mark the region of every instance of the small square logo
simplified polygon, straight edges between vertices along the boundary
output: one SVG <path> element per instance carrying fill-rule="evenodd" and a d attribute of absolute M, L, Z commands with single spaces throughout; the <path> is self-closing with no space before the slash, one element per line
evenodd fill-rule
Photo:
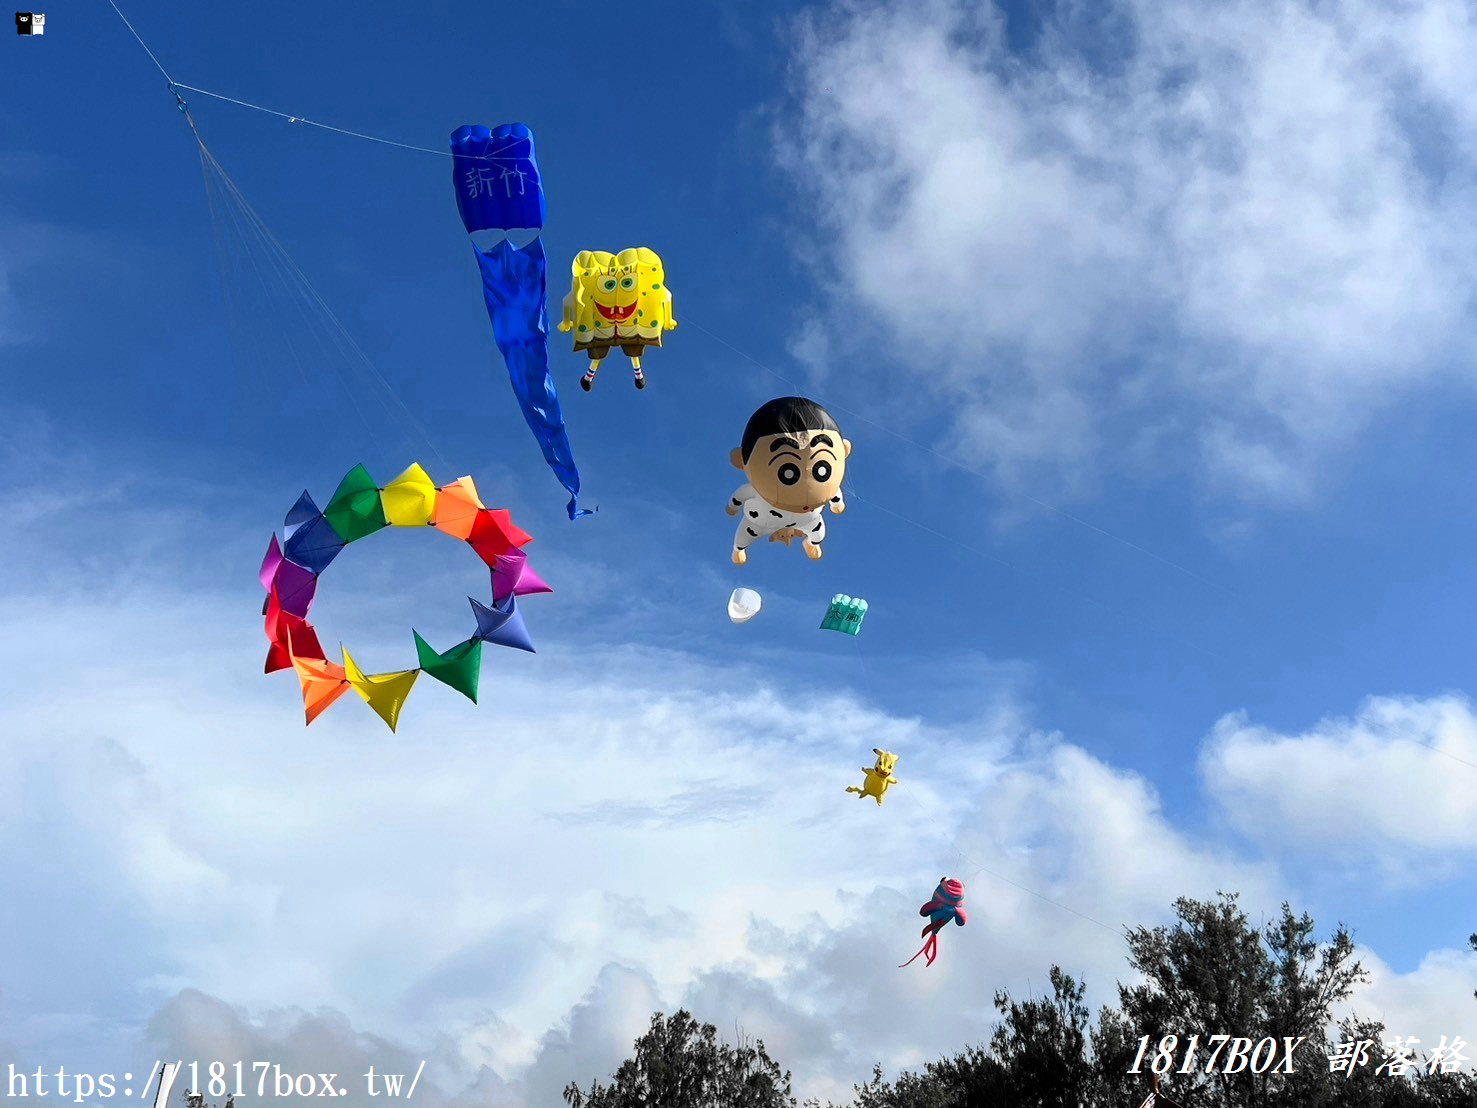
<path fill-rule="evenodd" d="M 18 35 L 29 35 L 33 34 L 32 13 L 26 12 L 16 12 L 15 17 L 16 27 Z"/>

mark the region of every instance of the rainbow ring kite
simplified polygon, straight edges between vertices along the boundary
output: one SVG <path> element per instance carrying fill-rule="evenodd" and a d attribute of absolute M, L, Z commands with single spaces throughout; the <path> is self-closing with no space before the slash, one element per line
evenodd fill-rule
<path fill-rule="evenodd" d="M 306 490 L 287 514 L 281 542 L 274 532 L 259 577 L 268 594 L 263 610 L 269 645 L 265 673 L 292 668 L 300 681 L 308 725 L 352 687 L 394 732 L 403 703 L 422 671 L 476 701 L 483 642 L 531 651 L 535 650 L 516 606 L 515 596 L 553 591 L 528 566 L 522 548 L 532 538 L 512 524 L 509 511 L 484 507 L 470 476 L 438 489 L 419 464 L 414 464 L 381 489 L 361 463 L 344 477 L 326 509 L 320 511 Z M 493 602 L 490 608 L 469 597 L 477 625 L 472 637 L 439 654 L 414 631 L 419 667 L 409 670 L 366 676 L 344 648 L 341 665 L 327 660 L 308 615 L 320 575 L 346 545 L 388 526 L 410 527 L 429 526 L 467 542 L 491 569 Z"/>

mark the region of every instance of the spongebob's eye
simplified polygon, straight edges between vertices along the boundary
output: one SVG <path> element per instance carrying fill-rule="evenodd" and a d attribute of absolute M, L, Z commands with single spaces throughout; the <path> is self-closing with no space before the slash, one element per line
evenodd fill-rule
<path fill-rule="evenodd" d="M 616 283 L 614 279 L 609 279 L 609 278 L 602 281 L 602 289 L 607 292 L 615 291 Z"/>
<path fill-rule="evenodd" d="M 818 461 L 812 468 L 812 477 L 818 482 L 826 482 L 830 477 L 832 473 L 832 468 L 829 462 L 823 461 Z"/>
<path fill-rule="evenodd" d="M 783 485 L 790 486 L 794 485 L 799 481 L 801 473 L 799 467 L 792 463 L 787 462 L 780 467 L 777 472 L 777 478 Z"/>
<path fill-rule="evenodd" d="M 626 277 L 621 280 L 620 285 L 623 290 L 628 290 L 634 287 L 636 281 L 631 277 Z"/>

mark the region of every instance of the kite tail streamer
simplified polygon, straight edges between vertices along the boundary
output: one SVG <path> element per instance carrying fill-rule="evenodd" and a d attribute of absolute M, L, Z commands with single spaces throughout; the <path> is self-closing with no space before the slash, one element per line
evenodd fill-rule
<path fill-rule="evenodd" d="M 482 277 L 484 296 L 496 342 L 506 364 L 511 384 L 526 422 L 541 446 L 544 459 L 570 496 L 567 508 L 571 520 L 591 513 L 578 507 L 580 480 L 548 362 L 548 327 L 546 307 L 546 260 L 541 238 L 536 238 L 520 249 L 504 238 L 487 251 L 474 247 Z"/>
<path fill-rule="evenodd" d="M 497 344 L 507 366 L 510 382 L 528 426 L 540 444 L 545 460 L 570 496 L 567 508 L 571 520 L 591 513 L 578 507 L 580 481 L 548 363 L 548 327 L 546 305 L 546 262 L 542 239 L 536 236 L 524 248 L 513 247 L 506 232 L 542 229 L 547 211 L 531 130 L 522 123 L 511 123 L 492 128 L 472 125 L 461 127 L 451 136 L 452 176 L 459 212 L 468 235 L 494 230 L 505 232 L 490 250 L 474 246 L 482 278 L 484 297 Z"/>
<path fill-rule="evenodd" d="M 937 932 L 944 925 L 941 923 L 936 925 L 931 924 L 923 929 L 921 935 L 926 936 L 926 940 L 922 948 L 911 958 L 906 962 L 900 965 L 899 968 L 905 968 L 922 955 L 926 955 L 925 966 L 931 966 L 937 957 Z"/>

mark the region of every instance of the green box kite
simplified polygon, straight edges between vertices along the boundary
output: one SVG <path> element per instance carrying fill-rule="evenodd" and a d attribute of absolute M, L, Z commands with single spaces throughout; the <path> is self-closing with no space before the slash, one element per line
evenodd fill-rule
<path fill-rule="evenodd" d="M 844 594 L 836 594 L 832 599 L 825 617 L 820 625 L 820 629 L 836 631 L 854 636 L 859 633 L 868 608 L 867 602 L 863 599 L 850 597 Z"/>

